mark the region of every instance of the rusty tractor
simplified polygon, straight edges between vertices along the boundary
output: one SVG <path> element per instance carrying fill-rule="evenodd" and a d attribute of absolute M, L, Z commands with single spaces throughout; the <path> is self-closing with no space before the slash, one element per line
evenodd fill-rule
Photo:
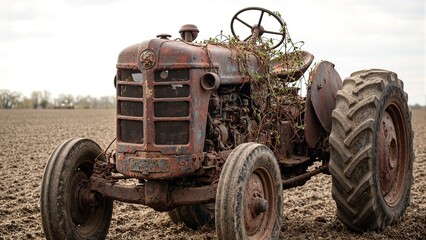
<path fill-rule="evenodd" d="M 413 136 L 410 113 L 402 82 L 394 72 L 377 69 L 357 71 L 342 81 L 332 62 L 322 61 L 313 64 L 314 55 L 290 44 L 287 27 L 278 13 L 256 7 L 250 7 L 238 11 L 231 20 L 232 35 L 224 41 L 215 39 L 195 43 L 199 30 L 195 25 L 187 24 L 180 29 L 180 37 L 171 41 L 169 34 L 160 34 L 155 38 L 127 47 L 119 54 L 115 79 L 117 108 L 115 148 L 101 149 L 97 143 L 87 138 L 75 138 L 67 140 L 54 149 L 45 168 L 41 192 L 41 211 L 43 227 L 47 239 L 104 239 L 108 233 L 114 200 L 145 205 L 157 211 L 167 211 L 173 223 L 182 222 L 194 230 L 207 223 L 214 226 L 219 239 L 277 239 L 281 229 L 283 205 L 283 190 L 302 185 L 313 176 L 320 173 L 332 175 L 332 196 L 336 203 L 338 218 L 350 229 L 357 231 L 379 230 L 384 226 L 394 223 L 405 211 L 408 205 L 412 181 L 413 147 Z M 304 76 L 308 72 L 306 95 L 302 96 L 299 83 Z M 258 18 L 245 19 L 248 13 Z"/>

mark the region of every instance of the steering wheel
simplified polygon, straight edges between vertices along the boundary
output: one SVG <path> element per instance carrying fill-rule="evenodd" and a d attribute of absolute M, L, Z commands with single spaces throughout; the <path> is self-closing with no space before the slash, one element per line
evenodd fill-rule
<path fill-rule="evenodd" d="M 270 48 L 275 49 L 284 41 L 286 35 L 285 30 L 285 24 L 281 17 L 274 13 L 266 9 L 258 7 L 249 7 L 241 10 L 237 12 L 234 16 L 231 21 L 231 31 L 234 37 L 239 41 L 241 41 L 237 35 L 234 30 L 235 20 L 241 23 L 247 27 L 251 29 L 251 34 L 242 41 L 246 41 L 251 40 L 251 44 L 255 45 L 258 38 L 261 39 L 261 36 L 265 33 L 281 36 L 279 41 Z M 264 25 L 263 27 L 262 22 L 265 13 L 267 13 L 278 21 L 280 25 L 280 30 L 276 31 L 265 30 Z M 248 11 L 260 11 L 260 17 L 258 21 L 253 25 L 251 25 L 239 17 L 242 13 Z"/>

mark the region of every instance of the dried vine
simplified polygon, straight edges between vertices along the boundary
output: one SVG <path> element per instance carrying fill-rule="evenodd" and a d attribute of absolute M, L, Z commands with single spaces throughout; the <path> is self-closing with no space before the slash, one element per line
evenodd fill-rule
<path fill-rule="evenodd" d="M 304 137 L 302 133 L 303 127 L 301 118 L 301 114 L 295 117 L 293 112 L 289 111 L 293 106 L 296 112 L 304 112 L 304 100 L 296 93 L 305 81 L 303 75 L 299 77 L 297 81 L 294 81 L 295 75 L 295 70 L 292 75 L 292 70 L 299 69 L 304 63 L 301 47 L 303 46 L 303 42 L 293 42 L 286 26 L 280 31 L 286 36 L 283 44 L 279 50 L 272 49 L 273 39 L 257 39 L 256 44 L 250 44 L 251 41 L 242 42 L 231 36 L 226 36 L 221 33 L 214 38 L 204 41 L 205 46 L 210 45 L 219 45 L 231 49 L 235 54 L 232 58 L 239 63 L 239 72 L 244 76 L 248 76 L 251 82 L 252 115 L 258 124 L 255 134 L 256 141 L 270 147 L 274 152 L 278 152 L 280 138 L 277 127 L 280 120 L 291 121 L 294 135 L 291 140 L 302 142 Z M 289 74 L 284 77 L 279 75 L 272 69 L 279 63 L 285 64 L 286 70 Z M 256 58 L 259 64 L 259 68 L 254 70 L 250 68 L 249 61 L 252 56 Z"/>

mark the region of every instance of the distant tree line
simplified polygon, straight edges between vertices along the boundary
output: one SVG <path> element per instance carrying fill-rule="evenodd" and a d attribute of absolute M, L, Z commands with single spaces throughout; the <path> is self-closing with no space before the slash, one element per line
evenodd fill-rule
<path fill-rule="evenodd" d="M 413 110 L 415 110 L 426 109 L 426 106 L 423 106 L 419 104 L 416 104 L 409 107 Z"/>
<path fill-rule="evenodd" d="M 20 93 L 15 91 L 11 91 L 3 89 L 0 89 L 0 109 L 30 109 L 28 108 L 37 109 L 56 109 L 60 108 L 67 109 L 100 109 L 115 108 L 116 103 L 115 100 L 115 96 L 109 96 L 93 97 L 89 95 L 85 96 L 77 95 L 79 96 L 74 96 L 70 94 L 60 94 L 57 98 L 51 99 L 51 93 L 45 90 L 43 91 L 33 91 L 29 98 Z"/>
<path fill-rule="evenodd" d="M 36 109 L 55 109 L 59 108 L 70 109 L 100 109 L 115 108 L 116 105 L 115 96 L 109 96 L 93 97 L 89 95 L 85 96 L 79 95 L 75 97 L 70 94 L 60 94 L 57 98 L 51 99 L 51 95 L 49 91 L 33 91 L 29 98 L 18 92 L 0 89 L 0 109 L 27 109 L 31 108 Z M 409 107 L 414 110 L 419 109 L 426 109 L 426 106 L 416 104 Z"/>

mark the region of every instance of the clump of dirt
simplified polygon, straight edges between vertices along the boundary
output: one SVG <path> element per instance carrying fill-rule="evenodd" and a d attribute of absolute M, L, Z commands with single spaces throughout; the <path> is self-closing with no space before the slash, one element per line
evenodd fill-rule
<path fill-rule="evenodd" d="M 50 154 L 57 145 L 71 137 L 88 137 L 98 142 L 101 147 L 106 147 L 115 136 L 115 110 L 0 110 L 0 229 L 0 239 L 44 239 L 44 234 L 41 226 L 39 201 L 40 195 L 40 186 L 45 165 Z M 331 177 L 326 175 L 318 175 L 314 177 L 303 186 L 284 191 L 283 221 L 280 238 L 287 239 L 426 239 L 426 110 L 413 111 L 414 148 L 416 157 L 413 170 L 414 178 L 411 194 L 411 203 L 402 219 L 393 226 L 389 226 L 379 232 L 368 232 L 361 234 L 348 231 L 335 215 L 335 204 L 331 196 Z M 160 213 L 141 205 L 122 203 L 115 201 L 113 216 L 107 239 L 132 239 L 151 240 L 155 239 L 192 240 L 200 239 L 209 240 L 217 239 L 214 228 L 205 226 L 197 232 L 184 226 L 173 224 L 166 213 Z"/>

